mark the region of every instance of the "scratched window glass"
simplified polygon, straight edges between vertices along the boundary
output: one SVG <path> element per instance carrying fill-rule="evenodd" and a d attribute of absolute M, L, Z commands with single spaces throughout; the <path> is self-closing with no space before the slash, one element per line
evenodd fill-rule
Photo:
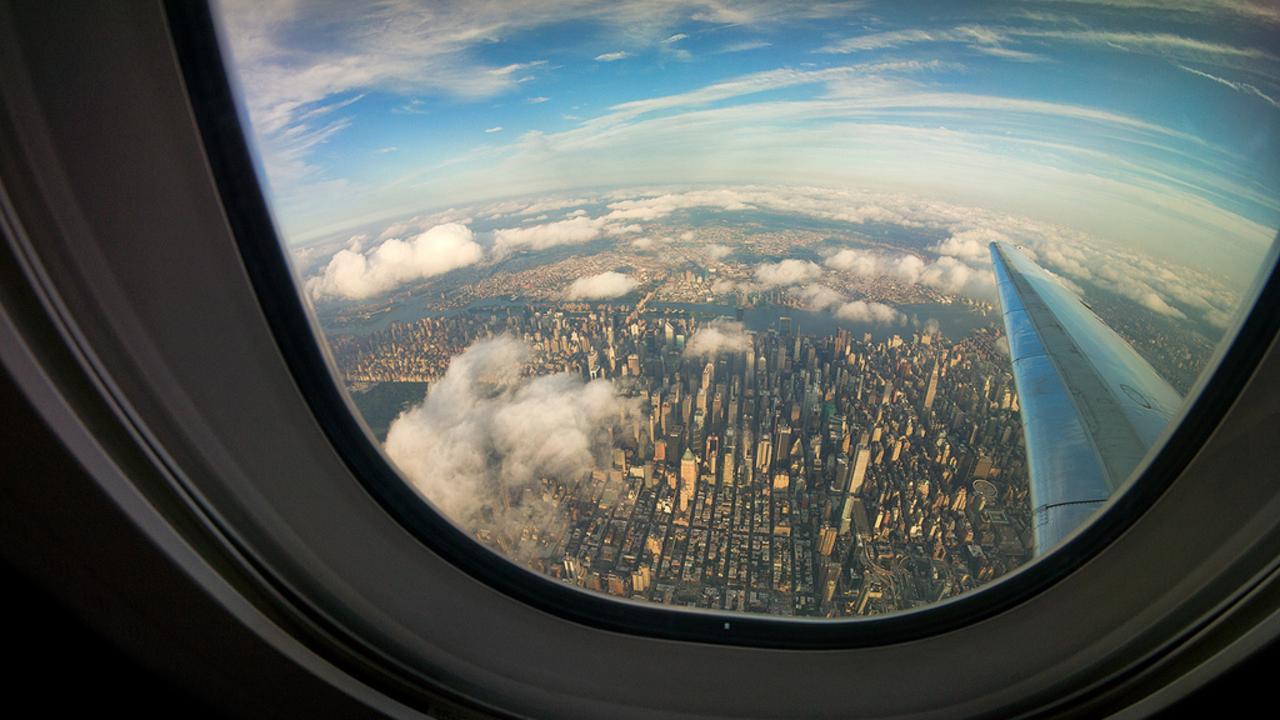
<path fill-rule="evenodd" d="M 777 615 L 840 618 L 901 612 L 949 598 L 1010 575 L 1072 536 L 1149 462 L 1238 323 L 1251 287 L 1269 266 L 1280 213 L 1280 64 L 1275 49 L 1280 13 L 1272 3 L 1050 1 L 986 3 L 599 2 L 405 2 L 366 7 L 342 3 L 218 2 L 220 28 L 275 221 L 345 389 L 388 459 L 429 506 L 506 560 L 574 587 L 626 601 Z"/>

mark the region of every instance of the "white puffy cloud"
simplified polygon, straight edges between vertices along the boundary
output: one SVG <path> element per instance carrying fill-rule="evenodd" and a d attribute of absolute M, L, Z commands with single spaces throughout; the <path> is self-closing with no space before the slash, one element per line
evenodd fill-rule
<path fill-rule="evenodd" d="M 919 283 L 928 265 L 925 261 L 915 255 L 903 254 L 893 259 L 887 264 L 888 272 L 909 283 Z"/>
<path fill-rule="evenodd" d="M 872 276 L 880 274 L 885 259 L 882 255 L 867 251 L 845 248 L 831 255 L 825 259 L 824 264 L 833 269 L 849 272 L 861 276 Z"/>
<path fill-rule="evenodd" d="M 828 267 L 866 277 L 883 276 L 909 283 L 928 286 L 950 294 L 961 294 L 985 300 L 994 299 L 994 278 L 989 267 L 989 260 L 985 263 L 986 250 L 976 237 L 957 234 L 940 244 L 939 248 L 955 253 L 966 260 L 946 254 L 931 263 L 915 255 L 904 253 L 881 253 L 852 249 L 843 249 L 829 256 L 824 262 Z M 977 247 L 982 247 L 982 256 L 974 256 Z M 984 266 L 976 267 L 969 263 L 978 263 Z"/>
<path fill-rule="evenodd" d="M 605 299 L 619 297 L 632 291 L 639 285 L 638 281 L 625 274 L 612 271 L 608 271 L 594 275 L 578 278 L 572 282 L 566 292 L 566 299 Z"/>
<path fill-rule="evenodd" d="M 521 492 L 545 477 L 570 482 L 593 468 L 610 447 L 609 430 L 634 412 L 633 402 L 620 396 L 611 382 L 599 379 L 588 383 L 572 372 L 529 378 L 521 375 L 529 354 L 528 346 L 506 335 L 478 342 L 452 360 L 443 378 L 434 384 L 422 403 L 404 412 L 391 423 L 384 446 L 389 457 L 412 484 L 450 519 L 471 531 L 483 529 L 515 536 L 526 523 L 544 528 L 555 508 Z"/>
<path fill-rule="evenodd" d="M 916 282 L 936 288 L 946 293 L 966 295 L 982 299 L 995 299 L 994 274 L 990 267 L 976 268 L 952 257 L 944 256 L 933 263 L 923 267 Z"/>
<path fill-rule="evenodd" d="M 907 316 L 892 307 L 882 303 L 856 300 L 841 304 L 833 311 L 836 316 L 843 319 L 881 324 L 904 324 Z"/>
<path fill-rule="evenodd" d="M 1225 328 L 1239 300 L 1238 294 L 1211 276 L 1197 269 L 1173 266 L 1165 260 L 1098 245 L 1076 235 L 1047 233 L 1038 239 L 1035 246 L 1023 249 L 1068 288 L 1082 295 L 1086 294 L 1073 280 L 1094 285 L 1125 298 L 1157 314 L 1184 321 L 1194 315 L 1215 328 Z"/>
<path fill-rule="evenodd" d="M 684 351 L 685 356 L 700 357 L 713 357 L 723 352 L 738 353 L 749 351 L 752 347 L 752 340 L 741 322 L 720 319 L 711 322 L 697 329 L 687 342 Z"/>
<path fill-rule="evenodd" d="M 786 259 L 776 263 L 766 263 L 755 267 L 755 278 L 764 288 L 771 288 L 797 284 L 815 279 L 821 275 L 821 267 L 811 261 L 794 259 Z"/>
<path fill-rule="evenodd" d="M 1160 314 L 1178 319 L 1186 319 L 1186 314 L 1172 306 L 1162 297 L 1154 291 L 1142 292 L 1135 298 L 1139 304 Z"/>
<path fill-rule="evenodd" d="M 905 315 L 894 308 L 883 303 L 860 300 L 848 301 L 838 292 L 828 287 L 818 284 L 811 284 L 792 290 L 813 310 L 831 310 L 833 314 L 842 319 L 881 324 L 904 324 L 907 319 Z"/>
<path fill-rule="evenodd" d="M 361 251 L 361 240 L 335 254 L 320 275 L 309 279 L 306 284 L 307 293 L 315 300 L 330 298 L 363 299 L 387 292 L 407 283 L 428 278 L 479 262 L 483 256 L 483 250 L 474 240 L 470 229 L 459 223 L 446 223 L 432 228 L 407 240 L 396 238 L 387 239 L 367 253 Z"/>
<path fill-rule="evenodd" d="M 678 210 L 700 207 L 711 207 L 729 211 L 750 209 L 750 205 L 740 189 L 719 189 L 717 190 L 699 190 L 661 194 L 656 196 L 622 200 L 609 204 L 610 213 L 606 216 L 612 220 L 634 220 L 649 221 L 668 216 Z"/>
<path fill-rule="evenodd" d="M 604 233 L 606 223 L 603 219 L 580 216 L 564 220 L 526 227 L 508 228 L 495 231 L 495 254 L 502 255 L 518 249 L 542 250 L 559 245 L 584 243 L 599 237 Z"/>
<path fill-rule="evenodd" d="M 810 284 L 792 291 L 801 298 L 810 309 L 821 310 L 840 304 L 844 300 L 844 296 L 829 287 L 818 284 Z"/>
<path fill-rule="evenodd" d="M 722 244 L 709 244 L 703 247 L 703 251 L 711 262 L 716 262 L 721 260 L 732 253 L 732 248 Z"/>
<path fill-rule="evenodd" d="M 722 295 L 726 294 L 735 293 L 741 290 L 749 290 L 749 287 L 741 283 L 725 278 L 718 278 L 712 282 L 711 288 L 713 293 Z"/>
<path fill-rule="evenodd" d="M 987 228 L 976 228 L 955 233 L 938 244 L 934 249 L 938 254 L 982 262 L 989 260 L 989 251 L 988 247 L 991 242 L 1008 242 L 1009 238 L 1001 232 Z"/>

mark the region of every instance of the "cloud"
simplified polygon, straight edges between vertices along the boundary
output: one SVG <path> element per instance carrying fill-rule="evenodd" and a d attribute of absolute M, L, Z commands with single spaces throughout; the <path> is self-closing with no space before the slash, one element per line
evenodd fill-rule
<path fill-rule="evenodd" d="M 564 220 L 529 227 L 500 229 L 495 231 L 495 254 L 501 255 L 519 249 L 541 250 L 559 245 L 583 243 L 599 237 L 603 234 L 606 224 L 603 219 L 580 216 Z"/>
<path fill-rule="evenodd" d="M 741 291 L 750 291 L 749 285 L 724 278 L 718 278 L 712 282 L 711 288 L 712 292 L 718 295 L 732 294 Z"/>
<path fill-rule="evenodd" d="M 424 107 L 426 103 L 419 98 L 412 98 L 403 104 L 392 109 L 392 114 L 427 114 L 430 112 Z"/>
<path fill-rule="evenodd" d="M 1178 319 L 1186 319 L 1186 314 L 1173 307 L 1154 291 L 1137 292 L 1131 297 L 1141 305 L 1159 314 Z"/>
<path fill-rule="evenodd" d="M 841 304 L 833 311 L 836 316 L 843 319 L 861 322 L 867 322 L 879 324 L 905 324 L 907 319 L 905 315 L 894 308 L 882 303 L 857 300 Z"/>
<path fill-rule="evenodd" d="M 672 44 L 677 43 L 685 39 L 687 39 L 688 35 L 684 33 L 677 33 L 670 36 L 661 42 L 665 44 Z"/>
<path fill-rule="evenodd" d="M 821 267 L 811 261 L 794 259 L 787 259 L 776 263 L 768 263 L 757 266 L 754 271 L 756 279 L 764 288 L 771 288 L 797 284 L 814 279 L 821 275 Z"/>
<path fill-rule="evenodd" d="M 1091 5 L 1101 5 L 1109 9 L 1124 9 L 1129 12 L 1145 10 L 1164 16 L 1173 12 L 1212 16 L 1233 15 L 1252 21 L 1260 21 L 1280 24 L 1280 7 L 1270 0 L 1076 0 L 1064 0 L 1068 2 Z"/>
<path fill-rule="evenodd" d="M 620 297 L 632 291 L 639 285 L 638 281 L 624 274 L 612 271 L 608 271 L 594 275 L 580 278 L 572 282 L 566 292 L 566 299 L 604 299 Z"/>
<path fill-rule="evenodd" d="M 970 48 L 983 54 L 1008 60 L 1020 62 L 1042 62 L 1048 60 L 1045 56 L 1033 53 L 1001 47 L 975 45 Z"/>
<path fill-rule="evenodd" d="M 614 385 L 605 379 L 586 383 L 575 372 L 532 377 L 521 376 L 531 353 L 527 345 L 507 335 L 479 341 L 451 360 L 445 375 L 431 387 L 423 402 L 402 413 L 390 425 L 385 444 L 387 455 L 411 484 L 453 521 L 472 532 L 483 531 L 502 533 L 510 541 L 517 540 L 524 525 L 545 529 L 557 510 L 549 503 L 543 504 L 538 493 L 523 492 L 546 478 L 570 484 L 594 468 L 611 447 L 610 429 L 633 418 L 634 402 L 619 395 Z"/>
<path fill-rule="evenodd" d="M 1194 75 L 1207 79 L 1245 94 L 1254 96 L 1264 101 L 1273 107 L 1280 108 L 1280 102 L 1250 83 L 1233 81 L 1179 64 L 1179 68 Z"/>
<path fill-rule="evenodd" d="M 493 126 L 495 127 L 486 128 L 483 132 L 490 134 L 495 133 L 501 132 L 504 128 L 501 126 Z"/>
<path fill-rule="evenodd" d="M 897 47 L 908 44 L 931 42 L 944 42 L 977 41 L 990 43 L 995 41 L 995 37 L 990 33 L 973 33 L 957 28 L 952 30 L 934 30 L 910 29 L 867 34 L 843 39 L 818 48 L 815 52 L 831 54 L 846 54 Z"/>
<path fill-rule="evenodd" d="M 861 276 L 873 276 L 880 273 L 884 260 L 883 255 L 867 251 L 846 248 L 838 251 L 825 259 L 824 264 L 834 269 L 848 272 Z"/>
<path fill-rule="evenodd" d="M 1009 238 L 1001 232 L 985 228 L 979 228 L 957 232 L 935 246 L 934 250 L 942 255 L 983 262 L 989 260 L 989 251 L 988 247 L 991 242 L 1008 242 Z"/>
<path fill-rule="evenodd" d="M 844 39 L 819 48 L 816 53 L 845 54 L 898 47 L 918 43 L 956 43 L 965 45 L 968 49 L 994 57 L 1022 62 L 1034 62 L 1044 60 L 1040 55 L 1003 47 L 1012 40 L 1004 30 L 974 25 L 968 25 L 947 29 L 911 29 L 868 34 Z"/>
<path fill-rule="evenodd" d="M 626 58 L 630 55 L 624 51 L 617 51 L 600 54 L 593 59 L 599 62 L 615 62 Z"/>
<path fill-rule="evenodd" d="M 845 248 L 827 257 L 824 262 L 828 267 L 864 277 L 886 277 L 908 283 L 928 286 L 949 294 L 959 294 L 985 300 L 994 299 L 994 281 L 984 239 L 1004 239 L 1004 235 L 988 230 L 969 230 L 955 233 L 933 249 L 943 255 L 932 263 L 909 253 L 884 253 Z"/>
<path fill-rule="evenodd" d="M 715 51 L 716 54 L 722 54 L 742 52 L 769 47 L 773 44 L 762 40 L 755 40 L 751 41 L 746 41 L 728 44 Z"/>
<path fill-rule="evenodd" d="M 838 292 L 826 286 L 818 284 L 810 284 L 792 291 L 805 302 L 811 310 L 831 310 L 833 314 L 842 319 L 879 324 L 905 324 L 907 320 L 906 316 L 892 307 L 883 303 L 859 300 L 848 301 Z"/>
<path fill-rule="evenodd" d="M 752 349 L 752 337 L 745 330 L 741 322 L 719 319 L 698 328 L 687 342 L 684 351 L 685 356 L 711 358 L 721 353 L 742 353 Z"/>
<path fill-rule="evenodd" d="M 703 252 L 711 262 L 718 262 L 731 254 L 733 250 L 729 246 L 721 244 L 708 244 L 703 247 Z"/>
<path fill-rule="evenodd" d="M 533 97 L 526 98 L 526 102 L 530 104 L 539 104 L 547 102 L 550 98 L 543 96 L 537 96 Z"/>
<path fill-rule="evenodd" d="M 1135 32 L 1098 30 L 1085 28 L 1055 29 L 1036 26 L 1014 26 L 988 27 L 977 25 L 967 25 L 946 29 L 909 29 L 868 34 L 843 39 L 821 47 L 815 52 L 835 54 L 846 54 L 891 48 L 920 43 L 960 43 L 985 54 L 1016 60 L 1039 60 L 1039 56 L 1003 47 L 1022 38 L 1041 39 L 1106 46 L 1123 50 L 1168 56 L 1209 60 L 1229 58 L 1274 59 L 1272 54 L 1261 49 L 1208 41 L 1162 32 Z"/>
<path fill-rule="evenodd" d="M 817 284 L 810 284 L 792 291 L 803 300 L 810 309 L 817 310 L 823 310 L 833 306 L 841 304 L 844 300 L 844 296 L 829 287 Z"/>
<path fill-rule="evenodd" d="M 713 207 L 725 210 L 744 210 L 750 207 L 742 198 L 742 193 L 728 189 L 704 190 L 675 193 L 666 193 L 651 197 L 621 200 L 608 205 L 610 211 L 607 216 L 610 220 L 640 220 L 647 221 L 665 217 L 679 210 L 700 207 Z"/>
<path fill-rule="evenodd" d="M 459 223 L 448 223 L 436 226 L 408 240 L 389 238 L 367 253 L 362 253 L 358 242 L 334 255 L 320 275 L 307 280 L 306 290 L 313 299 L 337 298 L 361 299 L 384 293 L 410 282 L 424 279 L 479 262 L 484 252 L 474 240 L 470 229 Z"/>
<path fill-rule="evenodd" d="M 1007 33 L 1017 36 L 1105 46 L 1141 53 L 1205 61 L 1221 61 L 1225 59 L 1274 60 L 1275 56 L 1269 52 L 1258 48 L 1208 41 L 1163 32 L 1122 32 L 1085 29 L 1079 30 L 1056 30 L 1033 28 L 1007 28 Z"/>
<path fill-rule="evenodd" d="M 1194 314 L 1214 328 L 1225 329 L 1240 300 L 1238 292 L 1223 285 L 1214 277 L 1194 268 L 1174 266 L 1166 260 L 1093 243 L 1077 235 L 1046 232 L 1034 240 L 1031 248 L 1024 248 L 1047 271 L 1070 290 L 1082 296 L 1087 293 L 1071 279 L 1089 284 L 1120 296 L 1160 315 L 1179 320 L 1187 320 Z"/>
<path fill-rule="evenodd" d="M 916 274 L 914 282 L 935 288 L 949 294 L 959 294 L 986 300 L 995 299 L 994 275 L 989 265 L 984 268 L 976 268 L 953 257 L 943 256 L 930 265 L 912 256 L 907 256 L 916 262 L 904 260 L 897 265 L 898 272 L 905 277 Z"/>

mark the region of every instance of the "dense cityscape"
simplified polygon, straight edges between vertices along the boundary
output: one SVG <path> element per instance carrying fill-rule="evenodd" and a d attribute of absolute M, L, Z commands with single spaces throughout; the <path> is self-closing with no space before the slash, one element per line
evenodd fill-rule
<path fill-rule="evenodd" d="M 591 470 L 572 477 L 542 477 L 522 486 L 500 486 L 475 518 L 453 518 L 492 548 L 556 579 L 615 596 L 667 604 L 799 616 L 871 615 L 907 609 L 955 595 L 1008 572 L 1030 557 L 1029 502 L 1016 394 L 994 323 L 956 341 L 929 327 L 876 339 L 869 333 L 810 334 L 784 314 L 764 332 L 746 333 L 739 321 L 670 309 L 645 310 L 647 295 L 632 303 L 573 304 L 513 303 L 395 324 L 361 341 L 341 337 L 334 352 L 359 401 L 370 381 L 430 380 L 446 372 L 452 358 L 483 338 L 514 337 L 531 349 L 522 371 L 530 377 L 558 373 L 611 382 L 631 403 Z"/>

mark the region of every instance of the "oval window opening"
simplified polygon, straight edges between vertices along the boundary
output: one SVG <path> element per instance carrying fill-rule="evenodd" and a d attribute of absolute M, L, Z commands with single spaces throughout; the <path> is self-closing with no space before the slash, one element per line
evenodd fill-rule
<path fill-rule="evenodd" d="M 926 16 L 895 5 L 671 3 L 663 6 L 584 2 L 518 9 L 467 3 L 412 3 L 376 9 L 225 2 L 217 10 L 273 214 L 346 393 L 387 457 L 428 506 L 506 560 L 569 586 L 634 602 L 778 616 L 837 618 L 876 616 L 920 608 L 984 586 L 1052 550 L 1107 505 L 1156 451 L 1232 334 L 1276 235 L 1280 63 L 1270 49 L 1280 16 L 1246 5 L 1157 11 L 1086 4 L 1009 10 L 957 3 Z"/>

